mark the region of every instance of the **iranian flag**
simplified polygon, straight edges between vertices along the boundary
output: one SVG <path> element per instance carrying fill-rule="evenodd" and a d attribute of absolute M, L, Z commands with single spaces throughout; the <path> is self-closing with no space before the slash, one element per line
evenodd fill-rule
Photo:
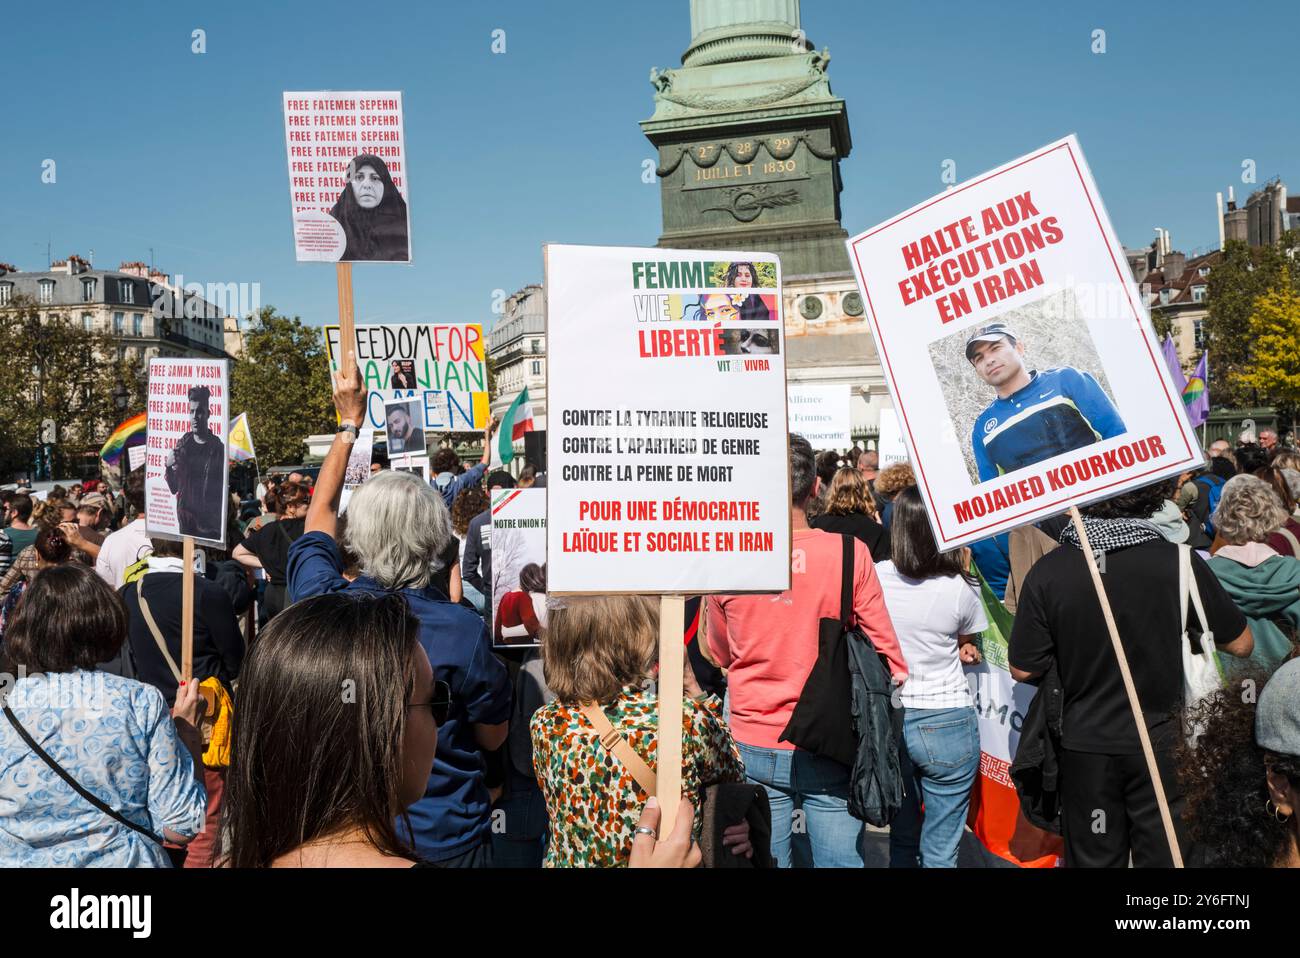
<path fill-rule="evenodd" d="M 522 440 L 525 434 L 534 429 L 533 415 L 526 386 L 515 399 L 503 417 L 498 434 L 498 454 L 501 464 L 508 464 L 514 457 L 514 442 Z"/>

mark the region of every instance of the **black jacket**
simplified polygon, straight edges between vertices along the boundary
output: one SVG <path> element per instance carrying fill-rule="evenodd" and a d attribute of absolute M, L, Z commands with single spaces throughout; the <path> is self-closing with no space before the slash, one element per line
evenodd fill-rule
<path fill-rule="evenodd" d="M 903 708 L 892 703 L 893 687 L 887 663 L 859 631 L 846 632 L 851 680 L 853 728 L 857 739 L 857 750 L 850 777 L 848 811 L 854 817 L 877 827 L 888 826 L 902 804 L 903 780 L 898 748 L 902 733 Z"/>
<path fill-rule="evenodd" d="M 197 575 L 194 582 L 195 623 L 193 676 L 199 681 L 215 675 L 229 690 L 239 673 L 244 653 L 244 643 L 229 595 L 219 584 Z M 135 582 L 124 585 L 119 591 L 128 611 L 129 652 L 133 662 L 135 679 L 159 687 L 169 706 L 174 703 L 177 682 L 141 613 Z M 144 598 L 177 666 L 181 665 L 181 630 L 182 574 L 178 572 L 150 572 L 142 577 Z"/>
<path fill-rule="evenodd" d="M 1061 834 L 1059 763 L 1060 740 L 1063 711 L 1063 688 L 1054 662 L 1038 683 L 1038 689 L 1023 721 L 1019 742 L 1009 773 L 1018 794 L 1025 818 L 1040 828 Z"/>
<path fill-rule="evenodd" d="M 817 529 L 835 533 L 848 534 L 853 536 L 866 544 L 874 563 L 879 563 L 889 560 L 891 556 L 891 545 L 890 534 L 886 528 L 866 514 L 839 515 L 821 514 L 810 520 L 809 525 Z"/>
<path fill-rule="evenodd" d="M 475 587 L 485 596 L 485 616 L 490 619 L 492 602 L 491 549 L 491 526 L 489 509 L 482 512 L 471 520 L 467 528 L 465 549 L 461 572 L 462 579 Z"/>
<path fill-rule="evenodd" d="M 854 538 L 841 534 L 843 549 L 840 619 L 820 619 L 818 657 L 804 685 L 789 722 L 779 739 L 851 768 L 848 809 L 851 815 L 878 827 L 889 824 L 902 803 L 903 785 L 898 752 L 901 735 L 902 709 L 893 706 L 890 672 L 868 638 L 859 631 L 848 627 L 852 613 L 852 587 L 854 567 Z"/>

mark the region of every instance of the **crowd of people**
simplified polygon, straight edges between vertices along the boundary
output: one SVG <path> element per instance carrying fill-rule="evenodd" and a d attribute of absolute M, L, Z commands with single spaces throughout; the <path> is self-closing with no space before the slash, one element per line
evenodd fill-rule
<path fill-rule="evenodd" d="M 493 490 L 546 483 L 532 464 L 519 477 L 436 450 L 428 480 L 377 461 L 339 514 L 354 431 L 341 430 L 317 472 L 265 477 L 249 501 L 233 497 L 225 550 L 206 549 L 193 579 L 193 678 L 181 674 L 185 563 L 179 542 L 148 536 L 142 470 L 130 474 L 117 493 L 92 481 L 35 498 L 24 489 L 4 493 L 0 556 L 0 663 L 10 676 L 0 730 L 0 865 L 244 867 L 752 867 L 863 867 L 872 826 L 887 826 L 891 867 L 956 867 L 980 765 L 980 729 L 966 667 L 980 664 L 990 611 L 1013 617 L 1005 659 L 1014 679 L 1036 684 L 1045 719 L 1025 725 L 1018 765 L 1050 763 L 1056 775 L 1046 826 L 1061 832 L 1064 866 L 1170 865 L 1173 855 L 1077 526 L 1060 516 L 951 552 L 938 549 L 909 463 L 881 464 L 876 450 L 815 450 L 798 434 L 789 438 L 793 585 L 782 595 L 711 595 L 688 605 L 681 754 L 682 799 L 671 835 L 658 833 L 658 601 L 631 595 L 547 596 L 545 565 L 531 565 L 493 618 L 489 497 Z M 1213 443 L 1204 468 L 1084 507 L 1082 521 L 1120 634 L 1183 858 L 1195 865 L 1300 866 L 1300 506 L 1300 454 L 1267 430 L 1251 441 Z M 819 684 L 840 641 L 871 650 L 888 698 L 887 719 L 862 732 L 864 708 L 844 704 Z M 355 366 L 335 378 L 335 404 L 342 424 L 362 422 L 366 394 Z M 1213 646 L 1214 688 L 1189 696 L 1183 663 L 1203 638 Z M 859 736 L 857 761 L 830 743 L 852 727 Z M 1190 620 L 1182 585 L 1196 593 Z"/>

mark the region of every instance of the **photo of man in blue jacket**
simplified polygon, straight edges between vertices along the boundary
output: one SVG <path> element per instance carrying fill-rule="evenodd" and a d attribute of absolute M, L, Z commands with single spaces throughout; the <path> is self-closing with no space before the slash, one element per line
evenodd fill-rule
<path fill-rule="evenodd" d="M 966 342 L 966 357 L 982 380 L 996 389 L 996 397 L 976 418 L 972 432 L 972 447 L 981 483 L 1072 450 L 1122 435 L 1127 429 L 1112 401 L 1092 375 L 1068 365 L 1039 371 L 1030 369 L 1025 360 L 1025 345 L 1005 323 L 996 322 L 974 329 Z"/>

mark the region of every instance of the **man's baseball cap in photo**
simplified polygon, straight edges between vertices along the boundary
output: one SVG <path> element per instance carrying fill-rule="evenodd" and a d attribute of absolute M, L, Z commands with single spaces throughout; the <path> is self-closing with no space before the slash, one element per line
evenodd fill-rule
<path fill-rule="evenodd" d="M 108 508 L 108 501 L 104 495 L 96 492 L 83 496 L 80 502 L 80 507 L 104 508 Z"/>
<path fill-rule="evenodd" d="M 1272 752 L 1290 756 L 1300 756 L 1300 659 L 1292 659 L 1279 667 L 1260 692 L 1255 715 L 1255 739 L 1259 747 Z"/>
<path fill-rule="evenodd" d="M 1005 323 L 996 322 L 974 329 L 966 342 L 966 358 L 970 360 L 973 345 L 979 342 L 995 342 L 1002 338 L 1006 338 L 1013 342 L 1017 341 L 1017 336 Z"/>

